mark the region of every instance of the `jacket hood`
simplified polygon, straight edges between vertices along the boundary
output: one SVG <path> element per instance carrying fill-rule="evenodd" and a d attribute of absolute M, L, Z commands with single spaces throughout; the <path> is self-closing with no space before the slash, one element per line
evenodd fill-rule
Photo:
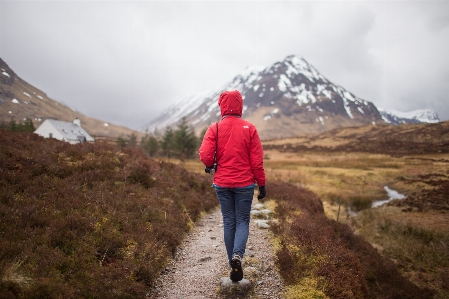
<path fill-rule="evenodd" d="M 243 104 L 243 100 L 241 95 L 239 91 L 237 90 L 233 90 L 235 91 L 226 91 L 221 94 L 218 101 L 218 104 L 220 108 L 222 117 L 226 115 L 236 115 L 241 116 L 242 114 Z"/>

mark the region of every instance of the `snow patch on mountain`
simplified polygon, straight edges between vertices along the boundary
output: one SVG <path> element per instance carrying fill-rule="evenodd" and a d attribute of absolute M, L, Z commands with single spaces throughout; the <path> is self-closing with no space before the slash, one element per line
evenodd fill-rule
<path fill-rule="evenodd" d="M 441 122 L 436 112 L 428 109 L 424 109 L 416 110 L 408 112 L 403 112 L 395 110 L 389 110 L 377 107 L 384 121 L 391 124 L 412 123 L 436 123 Z"/>

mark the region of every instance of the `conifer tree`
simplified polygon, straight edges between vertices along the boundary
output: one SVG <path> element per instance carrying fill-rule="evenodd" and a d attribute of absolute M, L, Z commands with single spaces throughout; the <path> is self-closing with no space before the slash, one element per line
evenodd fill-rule
<path fill-rule="evenodd" d="M 145 152 L 150 156 L 152 157 L 156 155 L 159 149 L 159 143 L 156 137 L 151 134 L 147 134 L 143 137 L 142 137 L 140 145 Z"/>
<path fill-rule="evenodd" d="M 34 132 L 36 129 L 31 119 L 29 118 L 27 118 L 24 123 L 23 127 L 25 132 Z"/>
<path fill-rule="evenodd" d="M 133 132 L 131 135 L 127 135 L 129 136 L 127 144 L 128 147 L 136 147 L 137 145 L 137 137 Z"/>
<path fill-rule="evenodd" d="M 14 119 L 11 119 L 8 126 L 8 131 L 13 132 L 17 132 L 17 128 L 18 130 L 16 122 Z"/>
<path fill-rule="evenodd" d="M 173 131 L 170 127 L 166 129 L 162 137 L 160 144 L 161 150 L 162 148 L 163 155 L 168 157 L 169 158 L 171 157 L 171 153 L 173 150 L 173 145 L 174 133 Z"/>
<path fill-rule="evenodd" d="M 116 142 L 117 146 L 121 147 L 122 148 L 126 147 L 128 142 L 128 141 L 125 137 L 119 136 L 118 138 L 117 136 Z"/>
<path fill-rule="evenodd" d="M 194 154 L 196 150 L 198 144 L 198 140 L 194 133 L 192 128 L 188 126 L 185 117 L 184 117 L 178 122 L 176 131 L 174 133 L 174 152 L 177 157 L 183 160 L 187 158 L 191 158 Z"/>

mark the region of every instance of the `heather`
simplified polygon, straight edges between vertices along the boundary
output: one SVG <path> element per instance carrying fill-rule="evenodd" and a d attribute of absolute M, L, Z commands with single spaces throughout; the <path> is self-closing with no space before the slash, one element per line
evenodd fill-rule
<path fill-rule="evenodd" d="M 322 203 L 318 196 L 307 189 L 286 184 L 271 183 L 266 186 L 270 193 L 270 197 L 275 199 L 277 224 L 273 226 L 273 232 L 276 238 L 277 247 L 276 252 L 277 265 L 287 289 L 286 298 L 426 298 L 431 298 L 433 294 L 430 290 L 419 288 L 401 275 L 396 266 L 391 260 L 383 256 L 360 236 L 355 235 L 349 226 L 330 219 L 325 216 Z"/>
<path fill-rule="evenodd" d="M 143 297 L 152 286 L 188 230 L 199 217 L 216 206 L 216 199 L 208 177 L 186 171 L 182 166 L 150 159 L 138 148 L 119 148 L 104 143 L 72 145 L 52 139 L 45 139 L 30 133 L 15 133 L 0 131 L 0 298 L 130 298 Z"/>

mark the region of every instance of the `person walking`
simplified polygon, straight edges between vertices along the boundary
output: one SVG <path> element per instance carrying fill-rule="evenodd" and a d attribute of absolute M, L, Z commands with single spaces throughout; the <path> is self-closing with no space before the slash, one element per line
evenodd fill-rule
<path fill-rule="evenodd" d="M 226 91 L 221 94 L 218 101 L 222 119 L 208 127 L 199 150 L 199 158 L 206 167 L 206 172 L 214 173 L 213 183 L 220 205 L 223 218 L 224 239 L 228 260 L 231 268 L 230 279 L 235 282 L 243 279 L 242 261 L 245 251 L 249 233 L 250 212 L 256 183 L 259 187 L 258 200 L 266 197 L 265 178 L 265 173 L 263 165 L 263 148 L 256 127 L 249 122 L 241 119 L 243 108 L 243 100 L 239 91 L 234 91 Z"/>

